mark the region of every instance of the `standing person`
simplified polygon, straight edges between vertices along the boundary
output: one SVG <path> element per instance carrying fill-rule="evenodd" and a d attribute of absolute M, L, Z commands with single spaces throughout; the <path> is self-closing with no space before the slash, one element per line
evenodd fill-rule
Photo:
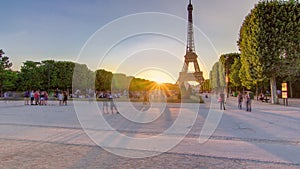
<path fill-rule="evenodd" d="M 45 103 L 45 94 L 43 90 L 40 94 L 40 105 L 44 105 Z"/>
<path fill-rule="evenodd" d="M 63 104 L 66 105 L 67 105 L 68 96 L 67 91 L 64 91 L 63 94 Z"/>
<path fill-rule="evenodd" d="M 238 99 L 238 108 L 241 109 L 242 109 L 243 96 L 241 92 L 240 91 L 237 97 Z"/>
<path fill-rule="evenodd" d="M 222 92 L 220 95 L 219 101 L 220 103 L 220 110 L 224 109 L 225 111 L 225 94 Z"/>
<path fill-rule="evenodd" d="M 245 99 L 246 103 L 246 111 L 252 112 L 251 111 L 251 98 L 249 93 L 250 92 L 246 93 Z"/>
<path fill-rule="evenodd" d="M 60 90 L 57 88 L 55 92 L 55 95 L 54 98 L 55 96 L 58 100 L 58 95 L 60 94 Z"/>
<path fill-rule="evenodd" d="M 34 93 L 35 93 L 33 89 L 30 93 L 30 101 L 31 105 L 34 105 Z"/>
<path fill-rule="evenodd" d="M 143 105 L 149 105 L 150 104 L 149 99 L 149 93 L 150 92 L 146 91 L 145 90 L 144 95 Z"/>
<path fill-rule="evenodd" d="M 38 90 L 36 91 L 35 91 L 34 95 L 35 105 L 39 105 L 40 101 L 39 103 L 39 99 L 40 95 Z"/>
<path fill-rule="evenodd" d="M 8 100 L 9 95 L 8 92 L 4 92 L 4 102 L 5 104 Z"/>
<path fill-rule="evenodd" d="M 47 105 L 48 103 L 49 95 L 45 90 L 44 95 L 44 100 L 45 98 L 44 104 Z"/>
<path fill-rule="evenodd" d="M 106 114 L 107 113 L 108 114 L 109 113 L 108 110 L 108 92 L 107 94 L 104 90 L 102 97 L 103 98 L 104 98 L 103 102 L 101 103 L 103 103 L 102 108 L 104 114 Z M 106 109 L 106 113 L 105 113 L 105 109 Z"/>
<path fill-rule="evenodd" d="M 29 101 L 30 93 L 28 89 L 26 92 L 25 90 L 24 97 L 24 105 L 29 105 Z"/>
<path fill-rule="evenodd" d="M 113 94 L 110 92 L 109 91 L 109 95 L 110 107 L 112 115 L 114 112 L 113 110 L 115 109 L 116 113 L 119 114 L 119 113 L 115 105 L 113 98 Z"/>
<path fill-rule="evenodd" d="M 57 97 L 59 101 L 59 105 L 62 105 L 63 97 L 63 95 L 61 91 L 59 91 L 57 95 Z"/>

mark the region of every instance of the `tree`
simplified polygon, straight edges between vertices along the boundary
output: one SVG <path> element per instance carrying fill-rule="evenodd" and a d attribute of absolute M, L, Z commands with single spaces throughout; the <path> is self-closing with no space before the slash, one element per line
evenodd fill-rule
<path fill-rule="evenodd" d="M 211 86 L 210 81 L 211 80 L 207 79 L 205 80 L 204 81 L 204 82 L 201 87 L 202 89 L 202 91 L 209 92 L 211 91 Z"/>
<path fill-rule="evenodd" d="M 18 89 L 22 91 L 27 90 L 35 90 L 40 89 L 42 88 L 43 80 L 41 77 L 42 71 L 41 73 L 40 67 L 41 63 L 39 62 L 29 61 L 25 61 L 21 67 L 19 75 L 18 75 L 20 80 L 20 84 Z"/>
<path fill-rule="evenodd" d="M 289 2 L 279 1 L 260 1 L 245 19 L 240 30 L 240 35 L 238 43 L 241 54 L 241 63 L 242 63 L 240 75 L 244 75 L 244 79 L 242 79 L 242 85 L 248 88 L 256 86 L 266 78 L 270 80 L 271 91 L 272 95 L 272 103 L 277 103 L 278 101 L 276 82 L 276 78 L 288 75 L 290 79 L 296 78 L 296 70 L 287 69 L 293 64 L 296 64 L 299 59 L 299 47 L 300 39 L 299 30 L 300 28 L 299 3 L 294 0 L 287 1 Z M 247 83 L 243 81 L 247 79 L 253 83 Z"/>
<path fill-rule="evenodd" d="M 232 65 L 233 65 L 236 58 L 240 58 L 240 54 L 238 53 L 227 53 L 229 54 L 224 54 L 220 56 L 219 62 L 221 62 L 223 66 L 227 85 L 227 89 L 229 90 L 231 89 L 232 91 L 231 86 L 231 80 L 229 75 L 231 74 L 231 69 L 230 69 Z"/>
<path fill-rule="evenodd" d="M 210 81 L 212 89 L 214 89 L 216 91 L 222 91 L 224 90 L 226 86 L 225 79 L 225 70 L 222 63 L 221 62 L 217 62 L 213 65 L 212 70 L 210 74 Z"/>
<path fill-rule="evenodd" d="M 73 89 L 77 90 L 78 89 L 82 91 L 89 89 L 95 89 L 96 85 L 95 73 L 88 68 L 87 65 L 84 64 L 72 63 L 74 65 L 72 69 L 72 65 L 70 63 L 66 63 L 69 65 L 64 65 L 68 67 L 70 76 L 68 77 L 70 81 L 70 83 L 65 85 L 68 86 L 72 86 L 72 90 Z"/>
<path fill-rule="evenodd" d="M 6 77 L 3 82 L 3 90 L 8 91 L 13 91 L 17 90 L 18 74 L 17 72 L 10 70 L 4 70 L 5 77 Z"/>
<path fill-rule="evenodd" d="M 127 82 L 127 78 L 125 74 L 118 73 L 114 73 L 112 79 L 112 85 L 111 87 L 113 91 L 121 91 L 127 89 L 128 89 L 129 83 Z"/>
<path fill-rule="evenodd" d="M 236 92 L 237 91 L 239 87 L 240 89 L 242 86 L 241 79 L 239 75 L 241 67 L 241 62 L 239 57 L 238 57 L 234 59 L 234 63 L 231 65 L 230 70 L 230 74 L 229 74 L 231 85 L 236 88 Z"/>
<path fill-rule="evenodd" d="M 112 72 L 107 71 L 103 69 L 98 69 L 100 70 L 96 70 L 95 87 L 95 89 L 99 91 L 104 91 L 111 90 L 111 85 L 113 76 Z"/>
<path fill-rule="evenodd" d="M 3 93 L 3 89 L 4 81 L 9 76 L 9 72 L 6 70 L 10 70 L 11 66 L 12 68 L 12 64 L 9 60 L 9 57 L 8 56 L 4 56 L 5 52 L 1 49 L 0 50 L 0 95 L 1 97 Z"/>

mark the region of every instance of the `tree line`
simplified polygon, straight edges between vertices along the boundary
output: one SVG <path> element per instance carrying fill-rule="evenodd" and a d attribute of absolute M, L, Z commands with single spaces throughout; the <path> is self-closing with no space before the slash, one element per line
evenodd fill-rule
<path fill-rule="evenodd" d="M 70 61 L 63 61 L 45 60 L 40 62 L 28 61 L 23 62 L 19 71 L 15 71 L 11 70 L 12 64 L 9 60 L 9 57 L 5 55 L 5 51 L 0 50 L 1 57 L 0 68 L 0 79 L 1 97 L 5 91 L 15 91 L 38 90 L 53 91 L 57 89 L 72 92 L 78 89 L 84 92 L 88 89 L 91 89 L 97 91 L 109 91 L 113 90 L 117 92 L 126 90 L 129 91 L 139 91 L 154 90 L 153 86 L 157 86 L 156 82 L 144 79 L 134 77 L 119 73 L 114 73 L 101 69 L 94 71 L 91 70 L 84 64 L 75 63 Z M 168 90 L 180 90 L 177 86 L 173 84 L 165 84 Z"/>

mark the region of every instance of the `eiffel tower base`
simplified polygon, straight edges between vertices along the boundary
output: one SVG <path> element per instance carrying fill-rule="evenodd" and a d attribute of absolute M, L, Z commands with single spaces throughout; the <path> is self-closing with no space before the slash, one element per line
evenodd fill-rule
<path fill-rule="evenodd" d="M 182 86 L 181 84 L 180 89 L 181 94 L 179 99 L 190 99 L 190 98 L 192 94 L 191 88 L 186 89 L 186 88 L 182 82 Z"/>

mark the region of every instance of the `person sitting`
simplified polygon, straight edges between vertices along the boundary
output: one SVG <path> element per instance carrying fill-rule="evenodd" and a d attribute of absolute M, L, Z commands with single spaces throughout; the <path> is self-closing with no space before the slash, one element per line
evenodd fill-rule
<path fill-rule="evenodd" d="M 259 98 L 263 103 L 265 98 L 265 97 L 263 93 L 261 93 Z"/>

